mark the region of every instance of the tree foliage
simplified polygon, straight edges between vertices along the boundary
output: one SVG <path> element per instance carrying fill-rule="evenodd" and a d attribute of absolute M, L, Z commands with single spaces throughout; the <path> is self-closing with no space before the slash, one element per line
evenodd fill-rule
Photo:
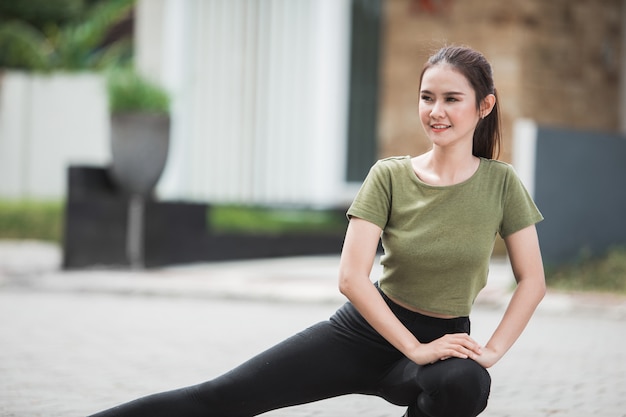
<path fill-rule="evenodd" d="M 76 71 L 92 69 L 102 69 L 130 57 L 131 41 L 123 38 L 110 44 L 105 44 L 105 40 L 113 27 L 128 17 L 132 11 L 135 0 L 110 0 L 86 2 L 75 0 L 0 0 L 0 63 L 0 67 L 45 72 L 56 70 Z M 56 14 L 51 11 L 56 10 Z"/>

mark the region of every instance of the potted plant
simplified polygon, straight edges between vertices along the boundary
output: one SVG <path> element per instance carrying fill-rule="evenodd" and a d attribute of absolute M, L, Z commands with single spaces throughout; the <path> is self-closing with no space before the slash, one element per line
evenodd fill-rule
<path fill-rule="evenodd" d="M 110 169 L 111 178 L 120 189 L 127 194 L 150 198 L 165 166 L 169 147 L 170 118 L 169 113 L 170 98 L 165 90 L 142 76 L 131 67 L 108 71 L 107 85 L 110 119 L 112 162 Z"/>
<path fill-rule="evenodd" d="M 145 200 L 153 198 L 153 190 L 161 175 L 166 163 L 169 146 L 170 119 L 169 114 L 170 99 L 166 91 L 142 76 L 131 67 L 110 70 L 107 76 L 107 87 L 110 116 L 110 140 L 112 155 L 112 160 L 109 172 L 112 180 L 128 198 L 128 212 L 126 242 L 126 251 L 129 263 L 134 268 L 144 268 L 144 226 Z"/>

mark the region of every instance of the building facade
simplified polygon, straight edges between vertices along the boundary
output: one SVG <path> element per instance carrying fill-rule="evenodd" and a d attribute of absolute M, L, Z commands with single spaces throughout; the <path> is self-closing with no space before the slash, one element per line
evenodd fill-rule
<path fill-rule="evenodd" d="M 626 132 L 625 0 L 528 0 L 521 2 L 483 0 L 138 0 L 135 16 L 136 62 L 141 71 L 166 85 L 174 97 L 171 151 L 158 191 L 161 198 L 221 203 L 341 206 L 349 203 L 374 160 L 385 156 L 423 153 L 430 146 L 421 129 L 417 112 L 419 72 L 428 55 L 445 44 L 466 44 L 482 51 L 493 64 L 502 112 L 505 139 L 500 158 L 513 162 L 513 124 L 520 119 L 529 119 L 539 125 L 591 131 Z M 0 147 L 1 195 L 6 198 L 63 198 L 66 164 L 106 163 L 108 126 L 102 81 L 94 81 L 93 94 L 93 106 L 82 105 L 80 120 L 92 120 L 86 128 L 76 123 L 61 123 L 53 111 L 39 111 L 39 79 L 24 84 L 22 75 L 8 75 L 0 85 Z M 56 144 L 41 164 L 39 142 Z M 36 141 L 33 135 L 43 128 L 46 132 Z"/>
<path fill-rule="evenodd" d="M 200 0 L 146 0 L 138 2 L 138 62 L 145 71 L 166 81 L 178 95 L 178 122 L 173 153 L 161 188 L 165 194 L 204 200 L 329 205 L 349 202 L 371 162 L 384 156 L 421 153 L 430 147 L 420 127 L 417 112 L 419 72 L 428 55 L 444 44 L 467 44 L 483 52 L 492 63 L 502 110 L 504 141 L 500 159 L 512 161 L 513 123 L 523 117 L 539 124 L 587 130 L 623 131 L 624 0 L 533 0 L 521 2 L 438 0 Z"/>
<path fill-rule="evenodd" d="M 385 12 L 379 133 L 380 155 L 420 153 L 430 146 L 421 131 L 416 113 L 418 77 L 423 63 L 432 51 L 445 44 L 467 44 L 483 52 L 492 64 L 501 106 L 504 131 L 504 143 L 501 159 L 512 161 L 513 122 L 519 119 L 530 119 L 541 125 L 557 126 L 583 130 L 624 131 L 624 74 L 626 70 L 624 50 L 625 10 L 623 0 L 528 0 L 523 2 L 439 0 L 388 0 L 384 2 Z"/>

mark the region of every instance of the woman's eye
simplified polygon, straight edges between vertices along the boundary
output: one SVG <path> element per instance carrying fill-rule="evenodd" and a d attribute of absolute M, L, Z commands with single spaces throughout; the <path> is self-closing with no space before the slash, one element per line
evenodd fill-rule
<path fill-rule="evenodd" d="M 424 101 L 432 101 L 432 98 L 429 96 L 422 95 L 421 98 Z"/>
<path fill-rule="evenodd" d="M 446 98 L 446 101 L 449 102 L 454 102 L 459 101 L 455 98 L 453 97 L 450 97 Z"/>

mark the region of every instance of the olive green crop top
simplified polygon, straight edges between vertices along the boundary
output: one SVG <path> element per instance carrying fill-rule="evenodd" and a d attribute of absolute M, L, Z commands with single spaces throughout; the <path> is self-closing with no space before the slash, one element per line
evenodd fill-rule
<path fill-rule="evenodd" d="M 497 232 L 503 237 L 543 220 L 542 216 L 512 167 L 503 162 L 481 158 L 479 167 L 472 177 L 461 183 L 449 186 L 434 186 L 422 182 L 414 172 L 409 156 L 382 159 L 372 167 L 347 213 L 348 217 L 358 217 L 378 225 L 383 231 L 381 236 L 384 253 L 381 258 L 383 269 L 379 282 L 381 290 L 390 296 L 418 309 L 455 316 L 468 316 L 477 295 L 486 284 L 490 260 Z"/>

